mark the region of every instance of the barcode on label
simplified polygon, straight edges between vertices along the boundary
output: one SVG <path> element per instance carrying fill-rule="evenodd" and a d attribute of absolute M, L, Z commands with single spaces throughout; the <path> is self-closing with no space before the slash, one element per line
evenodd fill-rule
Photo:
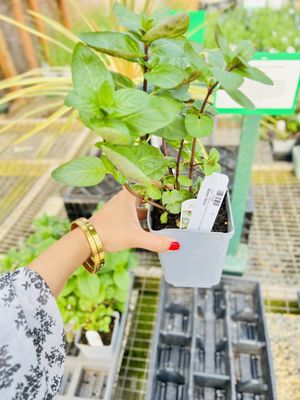
<path fill-rule="evenodd" d="M 213 203 L 214 206 L 219 206 L 221 202 L 223 197 L 224 191 L 217 191 L 217 192 L 214 198 Z"/>

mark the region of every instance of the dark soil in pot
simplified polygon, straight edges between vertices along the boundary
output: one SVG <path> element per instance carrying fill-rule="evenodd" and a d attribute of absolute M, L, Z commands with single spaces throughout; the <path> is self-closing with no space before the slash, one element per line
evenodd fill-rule
<path fill-rule="evenodd" d="M 110 324 L 110 331 L 106 333 L 106 332 L 97 332 L 100 334 L 102 341 L 105 346 L 109 346 L 111 343 L 112 336 L 114 325 L 114 318 L 112 318 L 112 320 Z M 87 345 L 88 344 L 85 333 L 86 332 L 83 328 L 81 335 L 81 337 L 79 343 Z"/>
<path fill-rule="evenodd" d="M 180 214 L 174 215 L 176 214 L 169 214 L 168 221 L 165 225 L 160 222 L 160 216 L 164 211 L 154 206 L 151 214 L 152 220 L 152 230 L 173 229 L 178 229 L 177 222 L 180 221 Z M 225 196 L 222 203 L 218 214 L 212 229 L 212 232 L 217 232 L 228 233 L 228 215 L 226 207 L 226 196 Z"/>

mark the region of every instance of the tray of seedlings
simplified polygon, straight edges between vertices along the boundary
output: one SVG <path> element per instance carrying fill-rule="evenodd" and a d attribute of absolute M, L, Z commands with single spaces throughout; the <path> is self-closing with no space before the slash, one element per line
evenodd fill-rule
<path fill-rule="evenodd" d="M 153 346 L 149 375 L 149 381 L 146 400 L 276 400 L 272 368 L 270 348 L 267 332 L 260 287 L 257 282 L 236 278 L 224 277 L 219 285 L 209 289 L 176 288 L 162 281 L 160 305 Z"/>

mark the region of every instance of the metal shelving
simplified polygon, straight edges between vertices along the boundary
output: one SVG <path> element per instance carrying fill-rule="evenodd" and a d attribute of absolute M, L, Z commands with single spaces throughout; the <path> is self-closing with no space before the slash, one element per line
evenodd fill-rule
<path fill-rule="evenodd" d="M 246 275 L 257 278 L 266 286 L 272 285 L 286 287 L 294 286 L 298 288 L 300 277 L 300 253 L 299 238 L 300 216 L 300 183 L 289 171 L 274 171 L 257 171 L 253 173 L 253 191 L 255 202 L 255 212 L 253 218 L 253 223 L 249 241 L 248 256 L 248 268 Z"/>

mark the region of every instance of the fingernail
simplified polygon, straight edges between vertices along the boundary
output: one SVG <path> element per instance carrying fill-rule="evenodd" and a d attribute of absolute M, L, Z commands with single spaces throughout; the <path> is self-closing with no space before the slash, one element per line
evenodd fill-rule
<path fill-rule="evenodd" d="M 169 250 L 175 251 L 173 250 L 179 250 L 180 248 L 180 243 L 178 242 L 171 242 L 170 247 L 169 245 Z"/>

